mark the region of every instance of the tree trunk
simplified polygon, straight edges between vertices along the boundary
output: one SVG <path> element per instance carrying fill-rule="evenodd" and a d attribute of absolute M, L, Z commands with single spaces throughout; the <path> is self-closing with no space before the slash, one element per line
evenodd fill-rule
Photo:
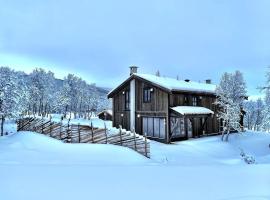
<path fill-rule="evenodd" d="M 66 105 L 65 108 L 64 114 L 64 118 L 66 118 L 67 113 L 68 109 L 68 105 Z"/>

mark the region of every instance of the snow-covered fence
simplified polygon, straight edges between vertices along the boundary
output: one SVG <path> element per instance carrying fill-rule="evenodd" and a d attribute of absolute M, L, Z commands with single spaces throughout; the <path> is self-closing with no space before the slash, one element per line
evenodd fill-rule
<path fill-rule="evenodd" d="M 76 124 L 70 124 L 69 122 L 65 124 L 61 122 L 54 122 L 48 119 L 40 118 L 29 117 L 17 120 L 17 127 L 18 131 L 31 131 L 40 133 L 63 141 L 69 143 L 89 143 L 108 144 L 112 144 L 127 147 L 134 150 L 143 155 L 150 158 L 150 144 L 146 137 L 139 135 L 134 132 L 127 131 L 121 128 L 115 133 L 110 133 L 106 127 L 102 128 L 96 128 L 92 126 Z"/>

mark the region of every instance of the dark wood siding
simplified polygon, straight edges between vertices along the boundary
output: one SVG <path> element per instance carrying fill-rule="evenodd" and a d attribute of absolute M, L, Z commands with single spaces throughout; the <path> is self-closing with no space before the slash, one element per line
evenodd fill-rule
<path fill-rule="evenodd" d="M 136 127 L 135 129 L 137 133 L 143 134 L 142 127 L 142 117 L 162 117 L 167 119 L 168 113 L 168 93 L 148 83 L 144 82 L 140 80 L 136 80 Z M 144 88 L 152 88 L 151 97 L 151 101 L 149 102 L 144 102 L 143 99 L 143 94 Z M 167 130 L 167 121 L 166 123 L 166 130 Z M 167 135 L 167 131 L 166 131 L 166 135 Z"/>
<path fill-rule="evenodd" d="M 217 98 L 213 95 L 202 94 L 192 93 L 175 93 L 170 95 L 170 107 L 183 106 L 193 106 L 192 102 L 192 98 L 195 97 L 197 98 L 197 106 L 201 106 L 209 109 L 215 112 L 216 113 L 217 110 L 215 104 L 214 106 L 215 98 Z M 208 117 L 206 124 L 204 129 L 206 134 L 213 133 L 217 133 L 218 131 L 218 121 L 215 114 L 212 117 Z M 203 131 L 199 128 L 203 125 L 201 119 L 195 119 L 194 117 L 193 122 L 193 127 L 194 135 L 197 136 L 202 134 L 201 131 Z M 185 100 L 186 97 L 186 102 Z"/>
<path fill-rule="evenodd" d="M 116 94 L 115 95 L 113 99 L 113 126 L 119 128 L 120 125 L 122 125 L 122 127 L 128 130 L 130 130 L 130 111 L 125 109 L 125 95 L 122 93 L 130 89 L 129 88 L 129 83 L 128 83 Z M 122 114 L 123 116 L 123 117 L 121 116 Z"/>

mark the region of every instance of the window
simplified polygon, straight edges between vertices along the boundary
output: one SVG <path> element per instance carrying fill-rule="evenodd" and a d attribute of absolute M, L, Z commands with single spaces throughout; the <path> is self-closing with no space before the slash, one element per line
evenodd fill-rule
<path fill-rule="evenodd" d="M 198 97 L 192 97 L 192 104 L 193 106 L 197 106 L 198 105 L 197 98 Z"/>
<path fill-rule="evenodd" d="M 151 102 L 151 88 L 144 88 L 143 93 L 143 102 L 148 103 L 146 102 Z"/>
<path fill-rule="evenodd" d="M 125 110 L 129 110 L 130 108 L 130 93 L 127 89 L 127 91 L 125 91 Z"/>
<path fill-rule="evenodd" d="M 143 124 L 143 134 L 145 134 L 150 137 L 152 137 L 164 139 L 165 137 L 165 118 L 153 117 L 144 117 L 142 118 Z"/>
<path fill-rule="evenodd" d="M 170 118 L 171 122 L 171 130 L 172 138 L 183 137 L 185 137 L 186 136 L 184 124 L 184 118 L 180 118 L 172 117 Z"/>

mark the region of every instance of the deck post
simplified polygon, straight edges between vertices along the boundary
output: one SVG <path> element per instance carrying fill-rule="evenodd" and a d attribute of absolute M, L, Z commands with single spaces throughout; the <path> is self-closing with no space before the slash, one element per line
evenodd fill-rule
<path fill-rule="evenodd" d="M 187 117 L 184 116 L 184 125 L 186 137 L 187 140 L 188 138 L 188 123 L 187 119 L 188 121 Z"/>

